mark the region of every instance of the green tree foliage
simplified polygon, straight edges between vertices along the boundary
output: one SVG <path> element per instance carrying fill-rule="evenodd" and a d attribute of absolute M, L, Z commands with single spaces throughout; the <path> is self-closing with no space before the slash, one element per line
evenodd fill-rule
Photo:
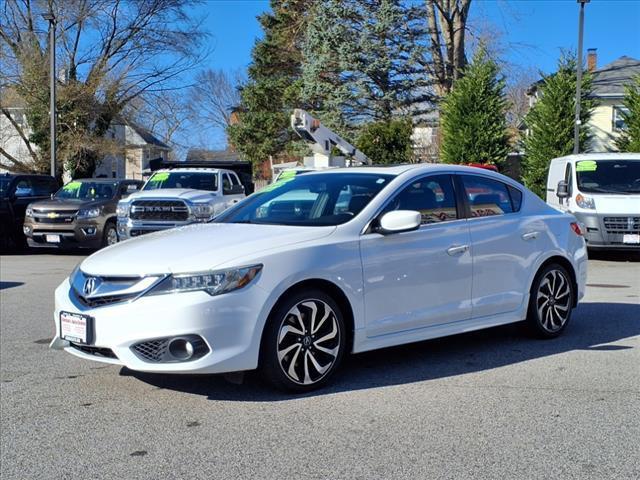
<path fill-rule="evenodd" d="M 538 86 L 538 99 L 524 119 L 528 132 L 524 140 L 524 171 L 523 178 L 526 186 L 542 198 L 545 196 L 546 182 L 550 161 L 554 158 L 572 154 L 574 146 L 574 124 L 577 62 L 574 55 L 563 54 L 559 60 L 557 72 L 548 76 L 544 76 Z M 580 152 L 588 151 L 591 137 L 588 125 L 596 102 L 590 98 L 592 77 L 585 69 L 582 79 L 581 94 L 581 105 Z"/>
<path fill-rule="evenodd" d="M 441 107 L 441 124 L 442 132 L 441 161 L 447 163 L 483 163 L 501 165 L 506 159 L 509 146 L 505 113 L 508 105 L 504 95 L 505 80 L 499 76 L 499 68 L 495 62 L 488 57 L 484 49 L 480 48 L 469 65 L 465 69 L 464 76 L 455 83 L 452 90 L 445 98 Z"/>
<path fill-rule="evenodd" d="M 430 82 L 429 76 L 418 60 L 425 56 L 426 30 L 419 25 L 425 21 L 420 16 L 424 12 L 400 0 L 317 0 L 306 30 L 306 39 L 303 46 L 303 98 L 324 123 L 340 132 L 355 136 L 355 129 L 367 122 L 388 121 L 405 113 L 420 114 L 415 106 L 432 98 L 427 87 Z"/>
<path fill-rule="evenodd" d="M 238 122 L 230 126 L 227 130 L 230 141 L 234 148 L 254 163 L 260 164 L 270 157 L 285 153 L 291 153 L 296 147 L 296 137 L 289 125 L 289 118 L 294 108 L 304 108 L 304 104 L 300 101 L 302 56 L 301 49 L 307 18 L 306 13 L 312 2 L 305 0 L 271 0 L 271 12 L 263 14 L 258 18 L 264 32 L 263 39 L 257 40 L 252 53 L 252 62 L 248 70 L 248 81 L 241 91 L 241 101 L 238 111 Z"/>
<path fill-rule="evenodd" d="M 626 94 L 623 103 L 628 111 L 624 112 L 622 116 L 626 126 L 617 139 L 615 143 L 617 148 L 622 152 L 640 152 L 640 75 L 635 76 L 632 84 L 625 87 Z"/>
<path fill-rule="evenodd" d="M 376 164 L 391 164 L 408 163 L 412 162 L 413 148 L 411 137 L 413 128 L 411 118 L 398 118 L 386 121 L 371 122 L 363 127 L 358 138 L 357 147 L 362 151 Z"/>

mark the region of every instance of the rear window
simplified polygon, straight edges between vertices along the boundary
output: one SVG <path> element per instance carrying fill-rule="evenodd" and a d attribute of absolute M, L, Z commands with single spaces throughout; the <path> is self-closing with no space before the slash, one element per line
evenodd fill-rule
<path fill-rule="evenodd" d="M 472 217 L 481 217 L 499 215 L 510 213 L 517 211 L 512 204 L 512 198 L 508 186 L 500 181 L 484 177 L 468 175 L 463 175 L 462 179 L 466 195 L 469 202 Z M 520 194 L 518 201 L 518 210 L 522 199 Z"/>

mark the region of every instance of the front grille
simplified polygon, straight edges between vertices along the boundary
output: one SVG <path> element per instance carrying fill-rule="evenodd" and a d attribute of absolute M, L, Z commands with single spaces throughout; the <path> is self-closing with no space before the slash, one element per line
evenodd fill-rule
<path fill-rule="evenodd" d="M 126 301 L 130 300 L 136 297 L 138 293 L 126 295 L 115 295 L 92 298 L 92 299 L 87 298 L 81 295 L 74 289 L 72 289 L 74 293 L 77 300 L 84 306 L 93 308 Z"/>
<path fill-rule="evenodd" d="M 185 221 L 189 219 L 189 210 L 185 202 L 178 200 L 139 200 L 133 202 L 130 211 L 130 219 L 135 220 L 166 221 Z"/>
<path fill-rule="evenodd" d="M 36 223 L 51 224 L 65 224 L 73 222 L 78 211 L 71 211 L 65 210 L 61 211 L 45 210 L 40 210 L 34 209 L 33 216 Z"/>
<path fill-rule="evenodd" d="M 141 236 L 142 235 L 152 233 L 159 231 L 159 230 L 138 229 L 132 229 L 130 232 L 130 236 L 133 237 Z"/>
<path fill-rule="evenodd" d="M 640 234 L 640 217 L 621 216 L 619 217 L 604 217 L 603 221 L 606 230 L 608 234 Z"/>
<path fill-rule="evenodd" d="M 76 344 L 74 343 L 70 343 L 70 346 L 77 350 L 81 351 L 88 354 L 99 357 L 117 359 L 117 357 L 111 349 L 107 348 L 98 347 L 83 345 Z"/>
<path fill-rule="evenodd" d="M 167 353 L 169 342 L 169 338 L 164 338 L 162 339 L 152 340 L 139 343 L 134 345 L 132 348 L 137 355 L 143 359 L 152 362 L 159 362 L 163 360 Z"/>

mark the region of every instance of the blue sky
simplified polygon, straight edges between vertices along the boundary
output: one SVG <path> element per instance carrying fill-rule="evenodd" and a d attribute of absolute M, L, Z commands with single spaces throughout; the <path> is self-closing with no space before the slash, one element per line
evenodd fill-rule
<path fill-rule="evenodd" d="M 504 60 L 515 65 L 547 72 L 553 71 L 561 48 L 577 48 L 578 5 L 575 0 L 473 0 L 471 11 L 472 30 L 484 31 L 490 28 L 497 30 L 504 49 Z M 261 32 L 256 16 L 270 8 L 267 0 L 207 0 L 197 9 L 197 13 L 206 15 L 205 28 L 211 33 L 214 48 L 209 60 L 209 67 L 227 69 L 246 68 L 250 61 L 251 48 Z M 640 58 L 640 0 L 592 0 L 585 7 L 585 50 L 592 47 L 598 49 L 598 64 L 603 65 L 623 55 Z"/>

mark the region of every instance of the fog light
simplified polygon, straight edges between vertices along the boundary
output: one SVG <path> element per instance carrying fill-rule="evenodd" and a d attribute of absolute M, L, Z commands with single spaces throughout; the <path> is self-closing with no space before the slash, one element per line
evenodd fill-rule
<path fill-rule="evenodd" d="M 88 228 L 83 228 L 83 233 L 84 231 L 85 235 L 95 235 L 96 233 L 96 228 L 94 227 L 86 227 Z"/>
<path fill-rule="evenodd" d="M 136 344 L 131 347 L 134 353 L 144 361 L 158 363 L 172 363 L 192 361 L 202 357 L 211 351 L 210 350 L 203 338 L 198 335 L 190 334 L 176 337 L 167 337 L 144 341 Z"/>
<path fill-rule="evenodd" d="M 179 338 L 180 339 L 175 339 L 170 342 L 168 348 L 170 354 L 175 358 L 182 361 L 190 359 L 193 355 L 194 351 L 194 347 L 192 343 L 185 339 Z"/>
<path fill-rule="evenodd" d="M 23 227 L 23 233 L 26 234 L 30 234 L 32 230 L 31 226 L 25 225 Z"/>

